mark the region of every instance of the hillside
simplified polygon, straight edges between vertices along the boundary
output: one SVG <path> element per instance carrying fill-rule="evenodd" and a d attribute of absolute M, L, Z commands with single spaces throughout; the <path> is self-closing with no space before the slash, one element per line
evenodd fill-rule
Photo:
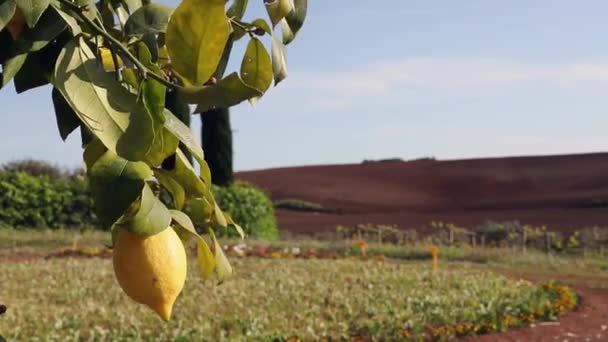
<path fill-rule="evenodd" d="M 362 223 L 395 224 L 403 228 L 417 228 L 433 220 L 445 221 L 468 227 L 490 220 L 518 220 L 523 223 L 548 225 L 553 229 L 566 230 L 588 225 L 608 225 L 608 153 L 437 161 L 396 161 L 341 165 L 330 165 L 280 168 L 237 173 L 237 178 L 254 183 L 267 191 L 274 200 L 294 198 L 321 204 L 337 213 L 317 213 L 276 210 L 281 229 L 301 233 L 311 233 L 334 228 L 337 224 L 352 225 Z"/>

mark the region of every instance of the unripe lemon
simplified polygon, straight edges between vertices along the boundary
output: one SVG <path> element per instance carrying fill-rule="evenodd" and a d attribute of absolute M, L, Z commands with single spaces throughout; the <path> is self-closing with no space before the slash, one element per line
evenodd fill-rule
<path fill-rule="evenodd" d="M 119 284 L 127 295 L 137 302 L 147 305 L 166 321 L 170 319 L 173 305 L 184 284 L 187 271 L 187 257 L 183 244 L 173 228 L 169 227 L 152 236 L 143 236 L 121 229 L 118 233 L 113 253 L 113 263 L 115 274 Z"/>

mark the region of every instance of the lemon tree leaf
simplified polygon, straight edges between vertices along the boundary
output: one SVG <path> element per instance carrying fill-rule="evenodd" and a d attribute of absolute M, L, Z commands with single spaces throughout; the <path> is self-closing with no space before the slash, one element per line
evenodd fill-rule
<path fill-rule="evenodd" d="M 24 16 L 26 22 L 29 27 L 32 28 L 34 27 L 44 12 L 48 7 L 50 3 L 50 0 L 14 0 L 19 8 L 22 12 Z"/>
<path fill-rule="evenodd" d="M 248 44 L 246 51 L 241 64 L 241 68 L 240 72 L 243 82 L 263 94 L 271 85 L 273 78 L 273 67 L 270 56 L 263 45 L 260 40 L 256 38 L 252 38 Z"/>
<path fill-rule="evenodd" d="M 45 47 L 61 33 L 64 31 L 67 25 L 60 15 L 54 8 L 49 8 L 40 18 L 36 26 L 28 30 L 24 30 L 22 35 L 20 37 L 10 48 L 13 56 L 19 53 L 38 51 Z"/>
<path fill-rule="evenodd" d="M 169 227 L 172 217 L 170 212 L 154 193 L 148 184 L 144 184 L 140 199 L 135 214 L 123 216 L 117 224 L 121 228 L 123 228 L 140 235 L 147 236 L 153 235 L 158 233 Z"/>
<path fill-rule="evenodd" d="M 203 227 L 210 227 L 211 224 L 210 219 L 213 213 L 214 209 L 214 205 L 209 202 L 208 200 L 203 197 L 187 199 L 185 204 L 183 210 L 191 219 L 196 225 Z"/>
<path fill-rule="evenodd" d="M 272 53 L 272 69 L 274 80 L 275 86 L 287 77 L 288 73 L 287 69 L 286 56 L 286 50 L 285 45 L 278 40 L 274 35 L 272 38 L 271 55 Z"/>
<path fill-rule="evenodd" d="M 170 210 L 170 211 L 174 225 L 173 226 L 176 232 L 184 244 L 186 246 L 189 242 L 191 237 L 194 236 L 198 238 L 201 238 L 196 231 L 193 224 L 191 220 L 187 215 L 182 212 L 178 210 Z"/>
<path fill-rule="evenodd" d="M 125 24 L 124 31 L 126 36 L 141 36 L 148 33 L 157 33 L 166 32 L 168 22 L 173 10 L 172 8 L 158 3 L 151 3 L 143 6 L 134 11 L 129 17 Z"/>
<path fill-rule="evenodd" d="M 164 127 L 182 142 L 189 152 L 192 154 L 199 164 L 201 172 L 201 176 L 205 184 L 210 185 L 211 183 L 211 173 L 208 165 L 204 158 L 204 152 L 194 137 L 189 127 L 187 126 L 172 113 L 168 110 L 164 109 L 165 120 Z"/>
<path fill-rule="evenodd" d="M 197 257 L 202 276 L 205 280 L 209 279 L 212 275 L 216 265 L 215 257 L 212 252 L 205 240 L 201 237 L 201 238 L 197 239 Z"/>
<path fill-rule="evenodd" d="M 226 12 L 228 17 L 231 18 L 235 18 L 238 20 L 242 19 L 245 13 L 247 7 L 248 1 L 249 0 L 233 0 L 233 2 Z"/>
<path fill-rule="evenodd" d="M 82 32 L 82 30 L 76 19 L 68 14 L 64 11 L 62 10 L 60 6 L 56 4 L 52 4 L 55 11 L 60 15 L 63 20 L 68 26 L 70 30 L 74 36 Z"/>
<path fill-rule="evenodd" d="M 104 226 L 110 226 L 131 206 L 134 201 L 142 195 L 142 189 L 145 184 L 144 180 L 152 176 L 152 171 L 144 162 L 131 162 L 118 156 L 109 150 L 103 153 L 96 161 L 92 161 L 103 150 L 103 146 L 99 143 L 90 143 L 85 150 L 85 160 L 88 165 L 92 164 L 87 171 L 90 182 L 90 188 L 97 213 Z"/>
<path fill-rule="evenodd" d="M 198 105 L 194 113 L 204 112 L 210 109 L 219 108 L 227 108 L 238 104 L 250 98 L 262 95 L 262 92 L 246 84 L 237 73 L 233 73 L 220 80 L 216 85 L 203 87 L 190 87 L 181 90 L 185 99 L 190 103 Z"/>
<path fill-rule="evenodd" d="M 293 9 L 293 5 L 292 0 L 271 0 L 265 2 L 265 6 L 272 23 L 273 28 Z"/>
<path fill-rule="evenodd" d="M 131 93 L 117 82 L 111 73 L 106 73 L 99 67 L 94 55 L 84 40 L 81 38 L 67 43 L 60 54 L 56 63 L 54 85 L 59 90 L 70 106 L 89 130 L 102 141 L 107 148 L 123 158 L 134 161 L 144 160 L 155 137 L 149 133 L 153 127 L 152 119 L 137 103 L 137 97 Z"/>
<path fill-rule="evenodd" d="M 282 22 L 283 38 L 283 42 L 286 46 L 293 41 L 296 35 L 303 25 L 306 17 L 307 11 L 307 0 L 294 0 L 294 6 L 292 10 L 288 13 Z"/>
<path fill-rule="evenodd" d="M 172 218 L 175 223 L 183 228 L 192 234 L 196 236 L 199 236 L 192 222 L 192 221 L 186 214 L 179 210 L 169 210 L 171 214 Z"/>
<path fill-rule="evenodd" d="M 65 141 L 70 133 L 80 126 L 80 121 L 77 116 L 73 110 L 65 100 L 59 91 L 55 88 L 53 88 L 52 93 L 52 100 L 56 117 L 56 121 L 59 131 L 61 138 Z"/>
<path fill-rule="evenodd" d="M 184 0 L 171 15 L 167 28 L 166 37 L 166 44 L 173 68 L 181 75 L 187 78 L 195 85 L 201 85 L 209 80 L 215 71 L 219 62 L 230 32 L 230 25 L 224 9 L 225 0 Z"/>
<path fill-rule="evenodd" d="M 7 85 L 15 76 L 19 71 L 24 64 L 28 55 L 24 53 L 25 54 L 19 54 L 11 58 L 2 65 L 3 68 L 1 76 L 2 76 L 2 82 L 0 85 L 0 89 Z"/>
<path fill-rule="evenodd" d="M 184 154 L 181 150 L 177 150 L 175 156 L 175 161 L 173 169 L 169 170 L 163 170 L 158 172 L 171 177 L 181 185 L 185 191 L 187 197 L 197 197 L 204 196 L 206 189 L 205 183 L 197 176 L 196 172 Z"/>
<path fill-rule="evenodd" d="M 14 0 L 6 0 L 0 2 L 0 30 L 2 30 L 9 22 L 12 18 L 15 12 L 16 6 Z"/>
<path fill-rule="evenodd" d="M 223 212 L 217 203 L 214 203 L 215 206 L 214 211 L 213 222 L 217 225 L 218 225 L 222 227 L 227 227 L 228 224 Z"/>
<path fill-rule="evenodd" d="M 230 277 L 231 277 L 233 273 L 233 269 L 225 255 L 222 248 L 217 239 L 213 231 L 210 228 L 209 233 L 214 245 L 214 250 L 215 262 L 216 270 L 218 278 L 220 284 Z"/>
<path fill-rule="evenodd" d="M 264 32 L 270 35 L 272 35 L 272 29 L 264 19 L 258 18 L 251 22 L 251 25 L 255 27 L 261 28 Z"/>
<path fill-rule="evenodd" d="M 154 175 L 162 186 L 168 191 L 169 191 L 173 198 L 174 204 L 177 209 L 181 209 L 183 206 L 186 198 L 185 191 L 182 185 L 174 179 L 171 176 L 168 171 L 160 169 L 154 169 Z"/>
<path fill-rule="evenodd" d="M 186 146 L 188 150 L 199 162 L 204 159 L 204 153 L 202 149 L 194 137 L 190 128 L 187 126 L 180 120 L 170 111 L 168 109 L 164 109 L 165 123 L 165 127 L 171 132 Z"/>
<path fill-rule="evenodd" d="M 99 139 L 95 138 L 91 138 L 92 140 L 85 144 L 85 148 L 83 154 L 83 158 L 87 171 L 91 169 L 94 163 L 97 161 L 106 153 L 107 149 Z M 85 131 L 80 132 L 84 135 Z"/>
<path fill-rule="evenodd" d="M 245 236 L 245 235 L 244 231 L 240 225 L 238 225 L 228 213 L 225 212 L 223 213 L 227 222 L 229 226 L 233 226 L 234 228 L 240 236 L 242 240 Z"/>

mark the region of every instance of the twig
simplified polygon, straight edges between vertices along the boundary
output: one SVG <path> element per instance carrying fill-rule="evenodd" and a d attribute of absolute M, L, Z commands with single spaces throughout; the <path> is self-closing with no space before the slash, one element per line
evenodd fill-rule
<path fill-rule="evenodd" d="M 121 51 L 141 72 L 144 79 L 149 76 L 170 88 L 182 88 L 180 85 L 173 83 L 149 69 L 138 60 L 123 44 L 100 27 L 83 13 L 84 7 L 79 6 L 67 0 L 58 0 L 63 4 L 64 4 L 77 14 L 81 20 L 88 24 L 97 34 L 103 36 L 108 41 L 117 49 Z"/>

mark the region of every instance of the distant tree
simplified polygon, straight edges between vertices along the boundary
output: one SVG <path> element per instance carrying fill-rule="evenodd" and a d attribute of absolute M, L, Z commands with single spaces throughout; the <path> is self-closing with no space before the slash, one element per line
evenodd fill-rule
<path fill-rule="evenodd" d="M 210 168 L 213 183 L 220 186 L 229 186 L 233 181 L 233 161 L 232 132 L 229 109 L 224 108 L 210 110 L 201 114 L 201 120 L 202 124 L 201 133 L 201 139 L 203 148 L 205 152 L 205 159 Z"/>

